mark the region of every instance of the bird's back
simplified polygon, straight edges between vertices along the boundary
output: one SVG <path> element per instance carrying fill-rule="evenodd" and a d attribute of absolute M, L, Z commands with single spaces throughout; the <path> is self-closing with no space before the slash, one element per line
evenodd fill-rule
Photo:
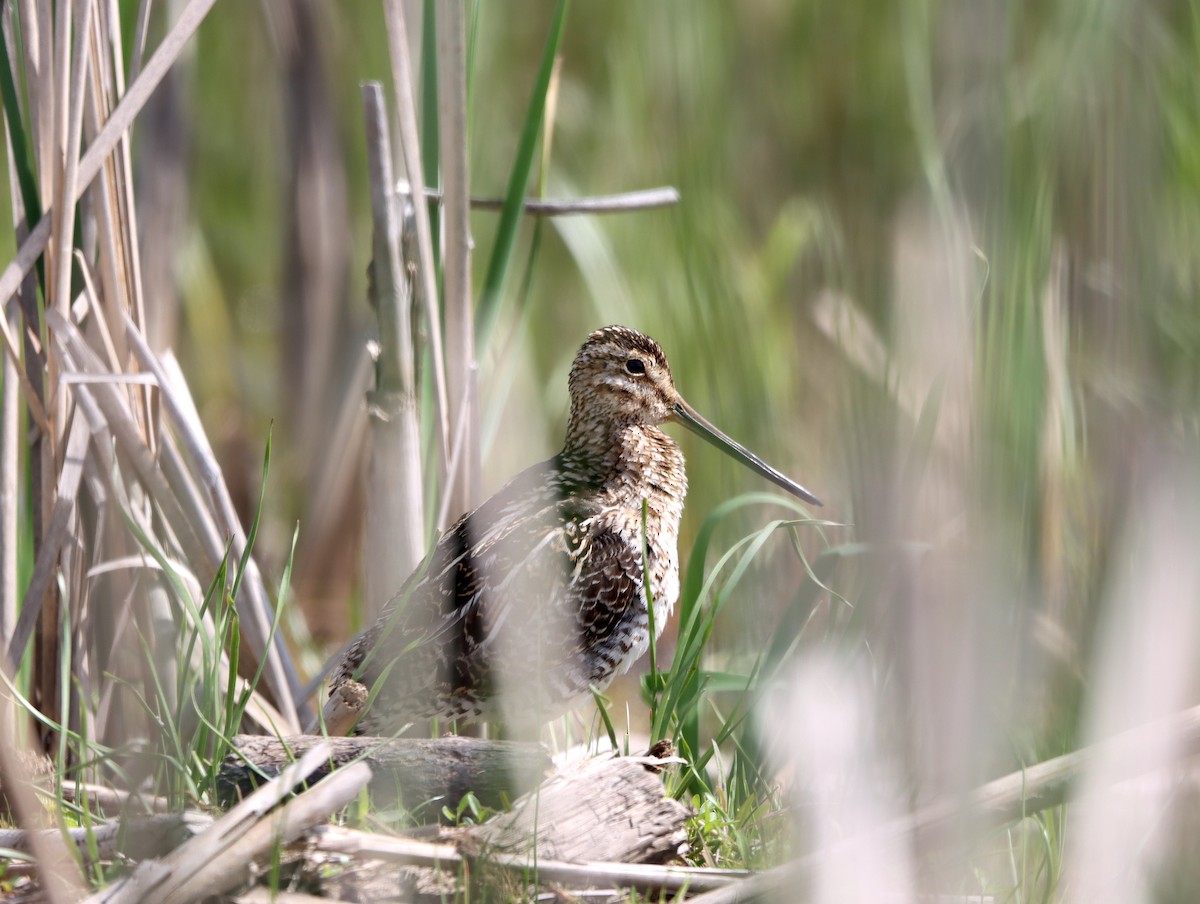
<path fill-rule="evenodd" d="M 562 712 L 588 693 L 589 686 L 603 687 L 645 649 L 647 630 L 640 537 L 629 507 L 613 506 L 610 486 L 564 465 L 561 456 L 523 471 L 489 500 L 451 527 L 371 629 L 362 634 L 339 663 L 331 682 L 335 686 L 350 678 L 363 682 L 374 698 L 356 730 L 372 734 L 392 733 L 411 721 L 437 716 L 449 719 L 515 715 L 535 723 Z"/>

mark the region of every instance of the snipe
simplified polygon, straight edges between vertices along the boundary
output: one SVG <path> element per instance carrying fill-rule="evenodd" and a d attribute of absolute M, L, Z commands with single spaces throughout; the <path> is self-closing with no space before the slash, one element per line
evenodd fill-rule
<path fill-rule="evenodd" d="M 372 696 L 356 732 L 387 735 L 418 719 L 497 717 L 537 724 L 587 698 L 590 687 L 604 688 L 648 649 L 650 625 L 644 579 L 648 575 L 657 633 L 662 631 L 679 595 L 678 531 L 686 489 L 685 462 L 677 444 L 659 426 L 668 421 L 680 423 L 795 496 L 820 506 L 814 495 L 717 430 L 685 402 L 675 388 L 666 357 L 654 339 L 626 327 L 610 326 L 592 333 L 577 354 L 568 377 L 572 410 L 562 452 L 520 473 L 490 499 L 454 523 L 373 626 L 358 636 L 334 669 L 332 687 L 352 678 L 363 683 Z"/>

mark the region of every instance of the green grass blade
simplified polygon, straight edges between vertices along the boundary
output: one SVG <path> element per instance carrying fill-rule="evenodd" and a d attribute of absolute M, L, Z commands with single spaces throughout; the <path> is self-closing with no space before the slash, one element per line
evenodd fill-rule
<path fill-rule="evenodd" d="M 608 710 L 607 699 L 604 694 L 594 687 L 589 687 L 603 726 L 614 751 L 619 750 L 617 735 Z"/>
<path fill-rule="evenodd" d="M 658 700 L 657 687 L 657 678 L 658 674 L 656 648 L 657 634 L 655 621 L 656 620 L 648 557 L 647 521 L 648 517 L 648 500 L 642 499 L 642 510 L 641 551 L 644 595 L 646 599 L 649 636 L 648 650 L 649 656 L 649 682 L 647 686 L 651 688 L 651 694 L 649 702 L 651 713 L 651 725 L 655 724 Z M 652 736 L 651 743 L 658 741 L 660 736 Z"/>
<path fill-rule="evenodd" d="M 11 148 L 23 205 L 25 209 L 26 225 L 31 230 L 41 220 L 42 212 L 27 137 L 21 117 L 16 86 L 13 75 L 12 62 L 9 58 L 6 42 L 0 40 L 0 98 L 3 102 L 6 119 L 11 135 Z M 39 280 L 43 271 L 39 265 Z"/>
<path fill-rule="evenodd" d="M 263 464 L 259 499 L 248 531 L 245 545 L 234 578 L 231 594 L 231 599 L 236 601 L 245 572 L 248 566 L 257 535 L 264 503 L 271 458 L 272 440 L 272 434 L 269 429 L 267 438 Z"/>
<path fill-rule="evenodd" d="M 519 142 L 513 168 L 511 172 L 479 303 L 476 321 L 477 347 L 485 347 L 498 315 L 510 262 L 523 209 L 524 198 L 536 151 L 545 108 L 546 96 L 553 71 L 554 61 L 560 47 L 568 0 L 559 0 L 544 49 L 537 77 Z"/>
<path fill-rule="evenodd" d="M 652 737 L 664 737 L 673 722 L 676 726 L 675 739 L 682 755 L 688 758 L 698 755 L 700 742 L 699 705 L 701 697 L 708 689 L 708 675 L 701 670 L 702 654 L 712 632 L 716 616 L 763 546 L 779 528 L 792 526 L 793 521 L 775 520 L 741 540 L 725 551 L 706 578 L 704 574 L 704 560 L 716 523 L 737 508 L 754 502 L 769 501 L 793 508 L 787 501 L 771 495 L 753 494 L 733 499 L 714 510 L 702 527 L 694 546 L 682 600 L 682 612 L 675 654 L 670 667 L 665 688 L 652 722 Z M 710 606 L 702 607 L 700 602 L 711 594 L 719 579 L 724 584 Z M 733 566 L 722 579 L 726 565 L 732 562 Z"/>
<path fill-rule="evenodd" d="M 807 518 L 807 512 L 797 504 L 784 497 L 769 493 L 750 493 L 737 496 L 715 507 L 703 522 L 692 547 L 680 597 L 680 623 L 684 625 L 691 617 L 694 609 L 701 597 L 705 578 L 705 560 L 715 532 L 721 521 L 738 509 L 757 504 L 782 505 Z"/>
<path fill-rule="evenodd" d="M 288 558 L 285 566 L 266 644 L 268 650 L 274 641 L 276 632 L 283 619 L 283 608 L 286 603 L 299 533 L 299 525 L 294 531 Z M 246 708 L 250 700 L 250 694 L 258 686 L 266 665 L 266 656 L 260 658 L 255 672 L 250 682 L 248 691 L 244 694 L 231 714 L 227 714 L 226 728 L 228 734 L 237 733 Z M 236 673 L 235 647 L 231 647 L 231 672 Z M 235 629 L 231 639 L 236 640 L 239 634 Z M 231 687 L 233 679 L 231 674 Z"/>

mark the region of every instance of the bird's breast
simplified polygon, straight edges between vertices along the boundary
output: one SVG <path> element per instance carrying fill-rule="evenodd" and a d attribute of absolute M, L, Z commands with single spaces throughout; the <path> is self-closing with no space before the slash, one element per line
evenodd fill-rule
<path fill-rule="evenodd" d="M 626 431 L 619 439 L 620 455 L 619 466 L 606 484 L 600 508 L 606 512 L 611 527 L 640 552 L 644 540 L 647 556 L 645 573 L 649 578 L 650 594 L 654 601 L 655 635 L 661 633 L 678 599 L 680 591 L 678 546 L 679 528 L 687 487 L 683 456 L 676 442 L 656 427 L 638 427 Z M 647 611 L 644 587 L 640 607 L 643 614 Z"/>

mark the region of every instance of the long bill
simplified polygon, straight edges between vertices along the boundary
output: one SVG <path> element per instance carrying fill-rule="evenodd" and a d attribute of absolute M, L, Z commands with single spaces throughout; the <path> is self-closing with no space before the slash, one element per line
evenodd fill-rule
<path fill-rule="evenodd" d="M 697 412 L 680 397 L 674 405 L 672 418 L 714 446 L 740 462 L 758 474 L 795 496 L 811 504 L 819 506 L 823 504 L 815 495 L 768 464 L 759 457 L 723 433 Z"/>

